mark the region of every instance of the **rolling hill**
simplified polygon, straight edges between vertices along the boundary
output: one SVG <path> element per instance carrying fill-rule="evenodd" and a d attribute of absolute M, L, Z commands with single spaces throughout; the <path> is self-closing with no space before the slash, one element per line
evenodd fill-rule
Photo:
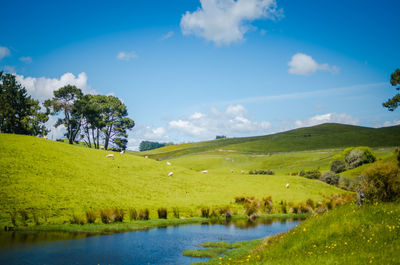
<path fill-rule="evenodd" d="M 168 146 L 140 153 L 140 155 L 156 159 L 169 159 L 185 155 L 199 153 L 207 151 L 226 150 L 231 150 L 239 152 L 267 154 L 270 153 L 300 151 L 341 148 L 353 146 L 387 147 L 400 145 L 400 126 L 396 126 L 379 128 L 372 128 L 349 125 L 330 123 L 297 129 L 288 131 L 264 136 L 220 139 L 209 141 Z"/>

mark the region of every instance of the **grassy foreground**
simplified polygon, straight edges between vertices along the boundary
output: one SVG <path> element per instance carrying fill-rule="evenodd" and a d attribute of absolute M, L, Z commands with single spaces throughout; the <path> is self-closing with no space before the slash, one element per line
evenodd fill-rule
<path fill-rule="evenodd" d="M 111 152 L 80 147 L 29 136 L 0 134 L 0 202 L 0 225 L 11 225 L 9 212 L 23 210 L 27 211 L 29 216 L 28 224 L 33 224 L 32 215 L 37 215 L 41 224 L 59 224 L 68 223 L 74 213 L 83 217 L 85 211 L 89 209 L 97 210 L 111 208 L 118 208 L 126 211 L 130 208 L 142 209 L 149 208 L 151 218 L 157 218 L 157 208 L 166 207 L 169 211 L 168 215 L 172 217 L 172 207 L 178 207 L 181 215 L 187 217 L 200 216 L 199 207 L 203 205 L 214 207 L 230 205 L 235 211 L 234 196 L 254 196 L 259 199 L 271 195 L 275 203 L 283 200 L 294 203 L 305 202 L 308 198 L 318 202 L 326 195 L 346 192 L 317 180 L 311 180 L 296 176 L 280 175 L 267 176 L 242 174 L 236 169 L 233 174 L 228 166 L 218 171 L 210 170 L 209 174 L 202 174 L 198 171 L 171 161 L 172 165 L 167 165 L 165 161 L 157 161 L 137 156 L 114 153 L 114 159 L 109 159 L 105 156 Z M 206 168 L 212 163 L 208 160 L 203 162 Z M 191 157 L 193 164 L 199 157 Z M 290 182 L 290 189 L 286 189 L 285 184 Z M 174 172 L 173 176 L 168 177 L 168 172 Z M 184 163 L 191 163 L 188 159 Z"/>
<path fill-rule="evenodd" d="M 400 264 L 400 203 L 386 203 L 375 205 L 365 205 L 358 209 L 354 204 L 345 205 L 308 219 L 294 229 L 284 234 L 248 242 L 242 242 L 233 250 L 226 252 L 225 256 L 215 257 L 208 262 L 197 264 L 277 264 L 281 265 L 306 264 Z"/>

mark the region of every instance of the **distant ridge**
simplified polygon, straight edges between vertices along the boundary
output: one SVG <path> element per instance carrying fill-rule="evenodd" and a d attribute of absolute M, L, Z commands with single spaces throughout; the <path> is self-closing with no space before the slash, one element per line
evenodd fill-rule
<path fill-rule="evenodd" d="M 374 128 L 334 123 L 326 123 L 319 125 L 295 129 L 274 134 L 254 137 L 230 138 L 169 146 L 140 153 L 140 155 L 147 156 L 154 159 L 165 159 L 190 154 L 215 150 L 231 150 L 240 152 L 257 153 L 263 153 L 284 152 L 314 150 L 332 148 L 343 148 L 351 146 L 366 146 L 375 147 L 400 146 L 400 126 L 395 126 L 378 128 Z"/>

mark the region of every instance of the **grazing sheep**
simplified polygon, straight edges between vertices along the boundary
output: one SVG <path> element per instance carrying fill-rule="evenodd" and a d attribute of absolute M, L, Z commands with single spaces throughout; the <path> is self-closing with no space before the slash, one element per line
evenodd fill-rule
<path fill-rule="evenodd" d="M 48 139 L 46 135 L 43 136 L 44 139 Z"/>
<path fill-rule="evenodd" d="M 202 174 L 204 174 L 208 173 L 208 170 L 205 170 L 201 171 Z"/>
<path fill-rule="evenodd" d="M 169 176 L 173 176 L 173 172 L 169 172 L 168 176 L 171 177 Z"/>
<path fill-rule="evenodd" d="M 125 152 L 123 149 L 120 153 L 120 154 L 124 154 Z"/>
<path fill-rule="evenodd" d="M 104 146 L 100 146 L 100 149 L 103 150 L 104 150 Z"/>
<path fill-rule="evenodd" d="M 286 186 L 286 188 L 289 188 L 289 183 L 287 183 Z"/>
<path fill-rule="evenodd" d="M 243 170 L 241 170 L 241 174 L 244 174 L 246 172 Z"/>
<path fill-rule="evenodd" d="M 146 160 L 148 157 L 149 156 L 145 156 Z"/>
<path fill-rule="evenodd" d="M 106 155 L 106 158 L 110 158 L 114 159 L 114 154 L 110 154 Z"/>
<path fill-rule="evenodd" d="M 166 163 L 167 165 L 171 165 L 171 163 L 167 161 Z"/>
<path fill-rule="evenodd" d="M 234 170 L 231 170 L 231 173 L 234 173 Z"/>

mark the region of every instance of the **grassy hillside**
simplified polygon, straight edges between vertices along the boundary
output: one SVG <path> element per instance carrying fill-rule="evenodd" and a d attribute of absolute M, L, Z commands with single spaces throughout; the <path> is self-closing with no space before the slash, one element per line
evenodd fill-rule
<path fill-rule="evenodd" d="M 355 204 L 345 205 L 323 214 L 310 218 L 290 232 L 261 240 L 241 244 L 241 248 L 229 251 L 224 258 L 215 258 L 209 262 L 200 264 L 235 264 L 239 263 L 254 264 L 275 264 L 279 265 L 310 264 L 399 264 L 400 260 L 400 203 L 389 203 L 374 205 L 366 205 L 357 210 Z"/>
<path fill-rule="evenodd" d="M 144 152 L 141 155 L 157 159 L 169 159 L 175 157 L 207 151 L 217 150 L 221 149 L 226 150 L 232 150 L 240 152 L 268 154 L 266 153 L 301 151 L 325 149 L 349 147 L 350 146 L 368 146 L 373 147 L 396 146 L 400 145 L 400 126 L 396 126 L 380 128 L 370 128 L 357 126 L 338 124 L 324 124 L 311 127 L 302 128 L 280 133 L 270 135 L 254 137 L 236 138 L 221 139 L 210 141 L 170 146 Z"/>
<path fill-rule="evenodd" d="M 0 185 L 0 224 L 9 223 L 10 219 L 8 212 L 22 209 L 36 212 L 42 217 L 47 216 L 48 222 L 57 223 L 68 221 L 73 213 L 81 214 L 87 209 L 101 209 L 115 207 L 126 209 L 132 207 L 139 208 L 150 207 L 151 215 L 155 216 L 155 210 L 160 207 L 178 207 L 186 214 L 198 214 L 200 205 L 221 206 L 232 203 L 235 196 L 255 196 L 259 198 L 270 195 L 276 201 L 284 200 L 294 202 L 303 202 L 307 199 L 320 200 L 324 194 L 340 193 L 344 192 L 317 180 L 310 180 L 295 176 L 279 175 L 269 176 L 241 174 L 237 169 L 232 174 L 228 166 L 218 171 L 210 170 L 209 174 L 201 174 L 186 165 L 173 162 L 170 166 L 163 162 L 132 155 L 114 153 L 115 159 L 106 158 L 107 151 L 79 147 L 28 136 L 0 134 L 0 178 L 2 185 Z M 206 159 L 202 165 L 198 162 L 198 158 L 194 157 L 191 162 L 187 160 L 187 164 L 193 163 L 197 168 L 208 168 L 212 166 L 211 160 Z M 168 172 L 174 172 L 173 177 L 168 177 Z M 285 188 L 286 183 L 290 183 L 290 189 Z"/>

